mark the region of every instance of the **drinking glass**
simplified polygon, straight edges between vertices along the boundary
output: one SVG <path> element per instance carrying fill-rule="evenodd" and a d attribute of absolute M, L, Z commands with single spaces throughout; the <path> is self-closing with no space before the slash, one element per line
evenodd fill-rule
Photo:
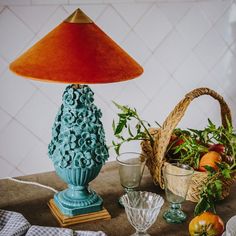
<path fill-rule="evenodd" d="M 187 216 L 186 215 L 181 209 L 181 205 L 185 200 L 193 172 L 193 168 L 187 165 L 183 164 L 176 163 L 174 164 L 167 164 L 164 168 L 164 179 L 165 191 L 167 200 L 170 204 L 170 208 L 163 214 L 164 219 L 169 223 L 181 223 L 185 221 Z"/>
<path fill-rule="evenodd" d="M 124 189 L 125 193 L 132 191 L 139 187 L 142 177 L 145 165 L 146 157 L 145 155 L 139 153 L 131 152 L 127 152 L 119 155 L 118 155 L 116 159 L 119 164 L 119 170 L 120 182 L 122 186 Z M 119 202 L 122 206 L 122 203 L 120 199 L 119 198 Z"/>
<path fill-rule="evenodd" d="M 136 233 L 131 236 L 150 236 L 146 232 L 149 227 L 155 222 L 157 217 L 164 202 L 163 198 L 159 195 L 154 193 L 142 191 L 132 191 L 134 192 L 129 192 L 121 197 L 121 200 L 125 208 L 126 213 L 129 221 L 131 225 L 135 228 L 136 232 Z"/>

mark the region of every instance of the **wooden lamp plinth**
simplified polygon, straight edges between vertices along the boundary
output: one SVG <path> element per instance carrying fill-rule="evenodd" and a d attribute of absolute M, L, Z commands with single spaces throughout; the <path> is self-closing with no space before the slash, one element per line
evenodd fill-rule
<path fill-rule="evenodd" d="M 53 199 L 51 199 L 48 203 L 48 205 L 52 213 L 59 223 L 61 227 L 65 227 L 76 224 L 92 221 L 101 220 L 107 220 L 111 219 L 111 216 L 108 211 L 104 208 L 101 211 L 84 214 L 80 214 L 75 216 L 64 216 L 55 204 Z"/>

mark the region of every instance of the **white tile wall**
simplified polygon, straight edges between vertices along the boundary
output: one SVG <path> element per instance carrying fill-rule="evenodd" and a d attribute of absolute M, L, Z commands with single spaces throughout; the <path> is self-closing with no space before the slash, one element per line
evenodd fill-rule
<path fill-rule="evenodd" d="M 54 6 L 46 6 L 48 7 L 42 6 L 11 6 L 11 10 L 24 22 L 24 24 L 28 26 L 34 33 L 38 33 L 40 29 L 46 22 L 47 25 L 48 20 L 51 16 L 54 11 L 56 10 L 57 6 L 53 5 Z"/>
<path fill-rule="evenodd" d="M 105 32 L 109 34 L 111 38 L 116 39 L 117 44 L 118 43 L 121 43 L 124 39 L 127 34 L 130 30 L 130 29 L 129 25 L 125 22 L 116 10 L 112 5 L 111 5 L 107 7 L 103 13 L 97 20 L 97 25 L 101 27 Z M 108 20 L 111 19 L 113 20 Z"/>
<path fill-rule="evenodd" d="M 138 3 L 140 4 L 135 3 L 131 3 L 127 2 L 127 3 L 120 4 L 118 3 L 113 5 L 115 8 L 123 18 L 129 25 L 130 27 L 134 27 L 142 18 L 142 17 L 145 13 L 152 5 L 153 4 L 148 2 L 142 3 Z"/>
<path fill-rule="evenodd" d="M 181 1 L 177 2 L 172 2 L 171 4 L 167 4 L 164 2 L 160 2 L 158 5 L 159 7 L 163 12 L 173 26 L 174 26 L 187 14 L 189 10 L 193 5 L 194 4 L 190 1 Z"/>
<path fill-rule="evenodd" d="M 152 52 L 143 42 L 143 41 L 139 36 L 137 33 L 132 30 L 127 35 L 125 39 L 121 44 L 121 45 L 123 48 L 125 50 L 137 61 L 142 65 L 147 59 L 151 56 Z M 138 48 L 139 50 L 136 49 Z"/>
<path fill-rule="evenodd" d="M 4 110 L 0 109 L 0 118 L 1 116 L 0 123 L 0 131 L 6 126 L 11 119 L 12 117 L 8 114 Z"/>
<path fill-rule="evenodd" d="M 185 60 L 176 71 L 173 76 L 185 90 L 186 92 L 196 88 L 199 83 L 207 74 L 207 70 L 194 53 L 195 52 L 191 52 L 190 55 L 187 56 Z"/>
<path fill-rule="evenodd" d="M 8 64 L 7 61 L 0 57 L 0 73 L 4 73 L 2 72 L 7 68 Z"/>
<path fill-rule="evenodd" d="M 51 127 L 50 123 L 53 123 L 57 109 L 53 103 L 49 101 L 47 97 L 43 96 L 43 94 L 36 92 L 31 98 L 25 105 L 23 109 L 16 115 L 16 119 L 21 122 L 24 126 L 28 128 L 37 136 L 41 139 L 43 143 L 48 144 L 50 141 L 50 132 L 47 131 L 51 129 Z"/>
<path fill-rule="evenodd" d="M 33 38 L 34 34 L 10 9 L 6 8 L 1 12 L 0 17 L 0 26 L 1 38 L 0 51 L 2 56 L 8 60 L 12 60 L 16 57 L 15 56 L 19 54 L 23 47 Z"/>
<path fill-rule="evenodd" d="M 45 23 L 37 34 L 41 39 L 44 36 L 53 29 L 65 19 L 68 15 L 67 11 L 60 5 L 60 7 L 59 5 L 55 11 L 52 11 L 52 13 L 47 20 L 47 22 Z M 47 9 L 47 6 L 46 7 Z"/>
<path fill-rule="evenodd" d="M 185 39 L 175 30 L 173 30 L 166 38 L 157 49 L 154 54 L 157 59 L 161 62 L 164 67 L 172 74 L 176 71 L 185 59 L 190 53 L 191 48 L 188 45 Z"/>
<path fill-rule="evenodd" d="M 7 68 L 9 63 L 25 50 L 46 34 L 78 7 L 82 8 L 93 20 L 144 67 L 144 74 L 138 79 L 116 84 L 96 85 L 91 86 L 96 94 L 95 99 L 97 104 L 103 111 L 103 120 L 108 146 L 113 138 L 111 124 L 116 115 L 117 110 L 112 103 L 112 100 L 136 107 L 142 117 L 153 124 L 155 120 L 161 124 L 169 113 L 186 92 L 197 87 L 206 86 L 216 90 L 223 96 L 231 108 L 235 125 L 236 101 L 236 0 L 52 0 L 0 0 L 0 177 L 21 175 L 52 170 L 52 164 L 47 156 L 47 145 L 50 139 L 52 122 L 61 102 L 61 98 L 65 85 L 50 84 L 35 82 L 21 78 L 11 73 Z M 179 125 L 183 127 L 203 128 L 208 117 L 220 125 L 219 105 L 209 97 L 203 96 L 191 104 L 184 118 Z M 138 149 L 137 142 L 126 148 Z M 111 149 L 110 160 L 114 160 L 115 154 Z"/>
<path fill-rule="evenodd" d="M 167 83 L 170 78 L 170 75 L 166 70 L 154 56 L 151 56 L 144 65 L 145 73 L 139 78 L 134 81 L 146 95 L 151 101 L 154 97 L 154 96 L 158 94 L 163 85 Z"/>
<path fill-rule="evenodd" d="M 158 6 L 157 4 L 154 4 L 152 8 L 144 14 L 144 15 L 134 28 L 134 29 L 139 35 L 150 49 L 153 50 L 158 46 L 171 30 L 172 29 L 172 25 L 171 24 Z"/>
<path fill-rule="evenodd" d="M 224 41 L 220 36 L 215 30 L 216 29 L 211 29 L 203 38 L 199 43 L 194 50 L 194 51 L 198 57 L 199 60 L 202 61 L 209 71 L 211 69 L 222 56 L 227 49 L 227 46 Z M 207 51 L 208 53 L 205 52 Z"/>
<path fill-rule="evenodd" d="M 208 31 L 211 27 L 210 21 L 209 20 L 202 11 L 199 5 L 200 4 L 193 4 L 193 5 L 187 13 L 180 21 L 176 26 L 176 28 L 182 35 L 186 40 L 188 44 L 191 48 L 194 48 Z"/>
<path fill-rule="evenodd" d="M 234 3 L 233 3 L 230 8 L 228 8 L 226 12 L 223 15 L 223 16 L 218 19 L 215 26 L 216 29 L 223 38 L 227 44 L 228 45 L 232 44 L 235 41 L 236 37 L 236 32 L 235 28 L 236 20 L 236 4 Z"/>
<path fill-rule="evenodd" d="M 19 77 L 7 70 L 6 72 L 1 75 L 0 84 L 0 107 L 13 116 L 15 116 L 21 109 L 34 93 L 35 89 L 28 81 L 24 80 L 23 81 L 19 80 Z"/>
<path fill-rule="evenodd" d="M 214 23 L 219 20 L 219 19 L 228 8 L 230 8 L 231 3 L 232 5 L 233 0 L 215 0 L 213 1 L 201 1 L 200 4 L 200 8 L 204 11 L 208 18 L 212 23 Z"/>

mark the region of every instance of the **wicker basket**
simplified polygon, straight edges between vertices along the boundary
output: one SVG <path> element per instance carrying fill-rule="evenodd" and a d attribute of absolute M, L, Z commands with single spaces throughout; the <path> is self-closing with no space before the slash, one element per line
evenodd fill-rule
<path fill-rule="evenodd" d="M 223 97 L 214 91 L 208 88 L 197 88 L 186 94 L 184 98 L 178 103 L 174 109 L 168 116 L 164 122 L 161 128 L 157 129 L 150 128 L 150 132 L 153 136 L 155 141 L 152 149 L 148 141 L 143 141 L 141 144 L 143 152 L 149 157 L 146 163 L 149 169 L 155 184 L 159 184 L 164 189 L 163 173 L 162 172 L 163 168 L 167 163 L 165 157 L 166 150 L 170 140 L 173 131 L 176 127 L 183 116 L 185 112 L 191 101 L 200 96 L 205 95 L 209 95 L 218 101 L 220 105 L 221 113 L 222 124 L 225 128 L 227 124 L 227 119 L 232 123 L 230 110 Z M 207 180 L 207 173 L 195 171 L 193 175 L 192 179 L 187 196 L 187 200 L 198 202 L 200 196 L 200 192 L 203 186 Z M 230 179 L 223 179 L 222 199 L 229 195 L 230 188 L 235 179 L 234 177 Z"/>

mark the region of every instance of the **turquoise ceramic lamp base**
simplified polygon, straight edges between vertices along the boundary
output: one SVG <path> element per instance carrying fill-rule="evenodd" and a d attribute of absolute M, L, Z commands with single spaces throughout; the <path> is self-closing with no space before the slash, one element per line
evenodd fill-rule
<path fill-rule="evenodd" d="M 66 190 L 62 191 L 54 195 L 54 201 L 56 205 L 63 214 L 69 216 L 74 216 L 80 214 L 85 214 L 93 212 L 101 211 L 103 207 L 103 202 L 102 198 L 98 195 L 92 190 L 91 189 L 88 195 L 84 195 L 84 198 L 81 196 L 76 199 L 73 198 L 70 193 L 70 189 Z"/>
<path fill-rule="evenodd" d="M 49 157 L 52 159 L 57 175 L 68 184 L 68 188 L 66 190 L 56 193 L 54 197 L 54 202 L 61 213 L 67 216 L 75 216 L 79 214 L 84 214 L 101 211 L 103 208 L 103 200 L 95 191 L 88 189 L 89 182 L 96 178 L 100 171 L 108 156 L 108 150 L 105 144 L 105 138 L 103 126 L 100 120 L 102 115 L 100 110 L 93 103 L 93 92 L 87 85 L 69 85 L 66 89 L 63 95 L 63 102 L 55 120 L 52 130 L 52 140 L 49 146 Z"/>

